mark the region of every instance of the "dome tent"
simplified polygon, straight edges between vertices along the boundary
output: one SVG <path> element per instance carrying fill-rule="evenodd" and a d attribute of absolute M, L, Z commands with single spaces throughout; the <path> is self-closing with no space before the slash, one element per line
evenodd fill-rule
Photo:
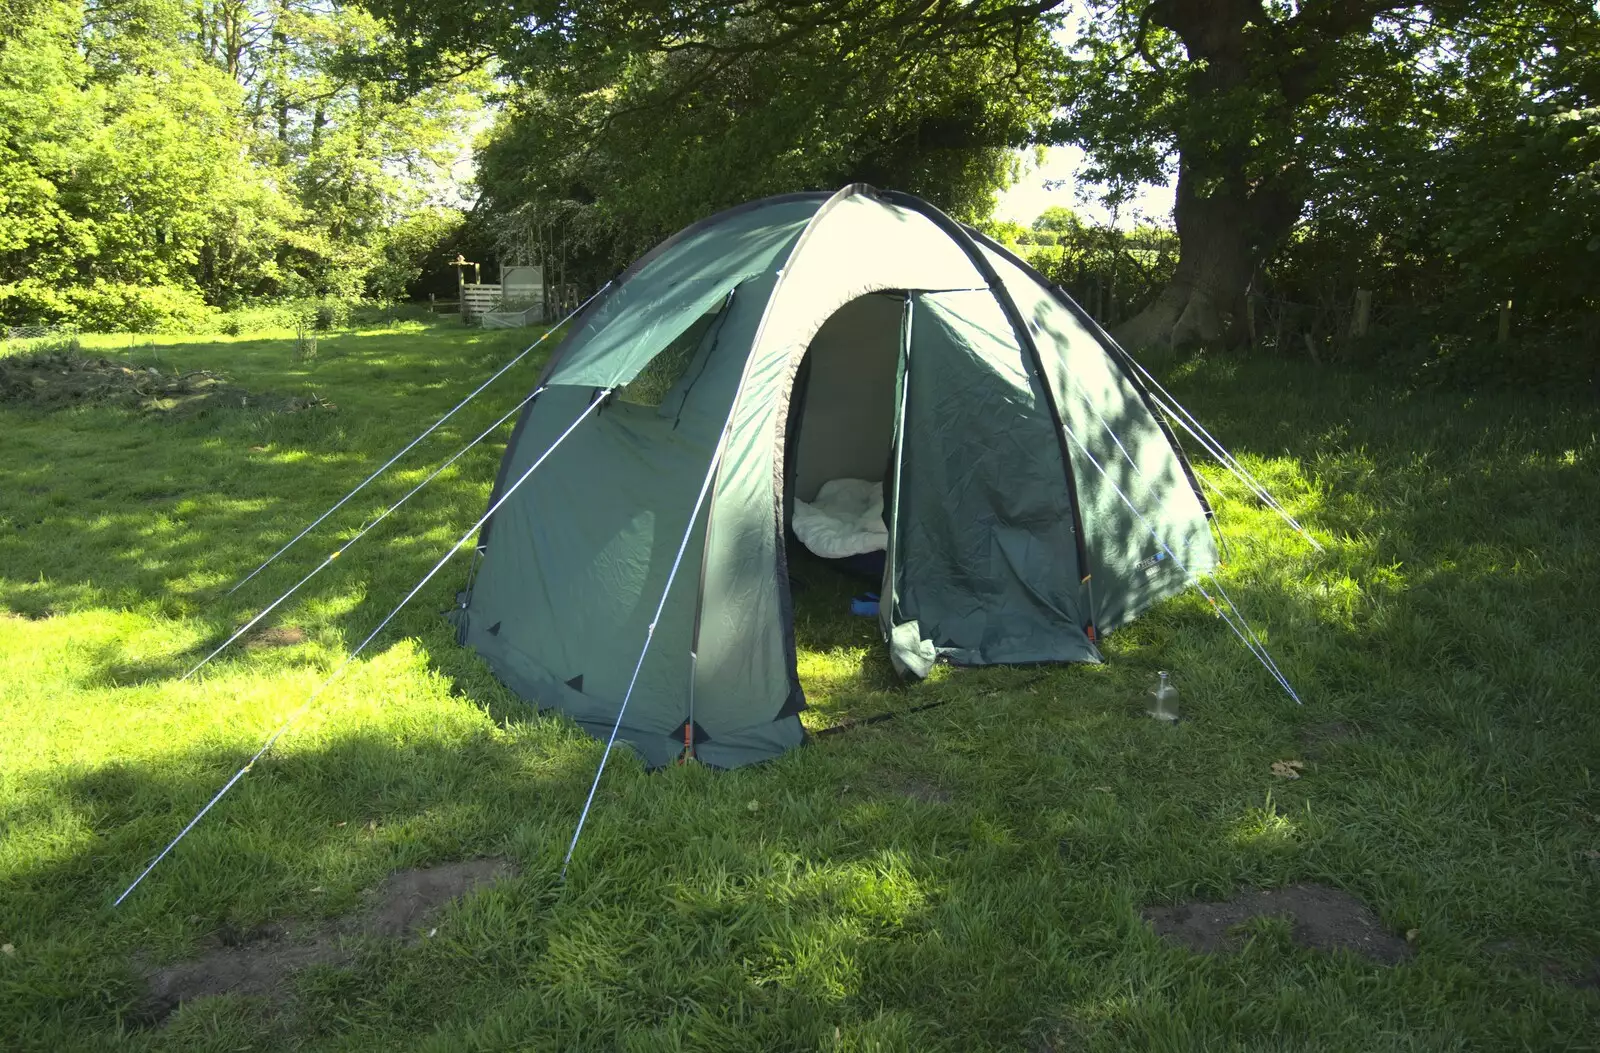
<path fill-rule="evenodd" d="M 1123 353 L 1067 297 L 1003 249 L 912 196 L 853 184 L 835 194 L 792 194 L 749 203 L 687 228 L 635 263 L 570 326 L 508 444 L 478 543 L 479 567 L 455 614 L 460 635 L 520 697 L 564 712 L 593 733 L 627 741 L 654 767 L 689 752 L 710 765 L 734 766 L 770 758 L 804 740 L 785 539 L 793 506 L 833 479 L 885 481 L 888 537 L 879 621 L 896 668 L 920 676 L 938 658 L 964 664 L 1100 661 L 1097 640 L 1216 566 L 1208 509 L 1188 465 Z M 535 459 L 561 438 L 566 448 L 530 475 Z"/>

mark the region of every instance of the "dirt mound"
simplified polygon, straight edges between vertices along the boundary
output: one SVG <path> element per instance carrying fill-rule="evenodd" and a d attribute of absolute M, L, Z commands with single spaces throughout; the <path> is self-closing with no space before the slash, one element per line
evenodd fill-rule
<path fill-rule="evenodd" d="M 149 1025 L 160 1024 L 183 1003 L 222 994 L 283 998 L 285 983 L 296 971 L 315 965 L 343 965 L 352 959 L 354 939 L 364 938 L 415 940 L 431 933 L 427 924 L 442 906 L 500 878 L 514 875 L 515 867 L 503 859 L 480 859 L 392 873 L 364 911 L 318 924 L 273 923 L 243 933 L 226 928 L 213 935 L 211 948 L 194 958 L 150 971 L 146 974 L 146 1000 L 139 1017 Z"/>
<path fill-rule="evenodd" d="M 302 628 L 295 626 L 284 626 L 264 629 L 246 636 L 243 646 L 248 651 L 288 647 L 304 643 L 308 636 Z"/>
<path fill-rule="evenodd" d="M 1235 927 L 1252 918 L 1287 916 L 1293 923 L 1292 939 L 1300 946 L 1320 950 L 1346 949 L 1383 964 L 1393 965 L 1412 953 L 1406 940 L 1386 931 L 1371 908 L 1341 889 L 1315 884 L 1300 884 L 1279 889 L 1244 892 L 1230 900 L 1215 903 L 1197 902 L 1145 909 L 1142 914 L 1160 936 L 1203 953 L 1236 949 Z"/>
<path fill-rule="evenodd" d="M 222 374 L 204 370 L 166 373 L 157 368 L 132 365 L 102 357 L 91 357 L 72 350 L 47 350 L 0 358 L 0 402 L 18 402 L 55 410 L 85 404 L 141 409 L 154 412 L 194 412 L 213 407 L 256 408 L 288 412 L 332 406 L 317 396 L 295 397 L 255 394 L 234 385 Z"/>

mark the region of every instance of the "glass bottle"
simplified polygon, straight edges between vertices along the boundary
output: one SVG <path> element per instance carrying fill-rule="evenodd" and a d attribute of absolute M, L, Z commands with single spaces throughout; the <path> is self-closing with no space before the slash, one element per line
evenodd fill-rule
<path fill-rule="evenodd" d="M 1179 719 L 1178 706 L 1178 691 L 1170 682 L 1167 671 L 1159 671 L 1157 682 L 1148 694 L 1152 702 L 1147 712 L 1152 718 L 1174 725 Z"/>

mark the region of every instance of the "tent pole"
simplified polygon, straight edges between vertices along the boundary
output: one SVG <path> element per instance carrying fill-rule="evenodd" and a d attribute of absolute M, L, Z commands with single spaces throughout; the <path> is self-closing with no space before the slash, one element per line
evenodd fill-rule
<path fill-rule="evenodd" d="M 545 331 L 540 337 L 505 364 L 455 406 L 402 448 L 380 467 L 309 524 L 262 563 L 232 586 L 225 595 L 231 595 L 271 564 L 368 485 L 375 480 L 426 437 L 441 426 L 503 374 L 513 367 L 544 342 L 550 335 L 575 316 L 610 286 L 609 282 L 560 322 Z"/>
<path fill-rule="evenodd" d="M 887 604 L 880 603 L 880 626 L 887 641 L 893 629 L 898 612 L 898 592 L 895 568 L 899 555 L 897 542 L 904 463 L 904 435 L 909 398 L 909 379 L 913 317 L 913 295 L 908 292 L 904 301 L 902 316 L 901 344 L 897 375 L 898 393 L 892 454 L 894 467 L 893 486 L 890 498 L 890 518 L 886 549 L 884 581 L 880 587 L 880 595 L 888 600 Z"/>
<path fill-rule="evenodd" d="M 111 906 L 119 906 L 243 776 L 250 770 L 312 705 L 317 699 L 421 590 L 489 518 L 577 428 L 580 423 L 602 403 L 603 399 L 597 399 L 588 406 L 506 491 L 449 549 L 411 590 L 368 635 L 311 693 L 303 704 L 279 725 L 250 759 L 227 782 L 115 900 Z"/>

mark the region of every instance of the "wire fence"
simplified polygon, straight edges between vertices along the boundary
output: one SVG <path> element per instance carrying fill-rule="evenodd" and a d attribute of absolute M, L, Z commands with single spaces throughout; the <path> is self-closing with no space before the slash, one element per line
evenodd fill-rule
<path fill-rule="evenodd" d="M 79 335 L 78 326 L 68 323 L 51 324 L 39 323 L 38 324 L 0 327 L 5 344 L 51 338 L 67 338 Z"/>

